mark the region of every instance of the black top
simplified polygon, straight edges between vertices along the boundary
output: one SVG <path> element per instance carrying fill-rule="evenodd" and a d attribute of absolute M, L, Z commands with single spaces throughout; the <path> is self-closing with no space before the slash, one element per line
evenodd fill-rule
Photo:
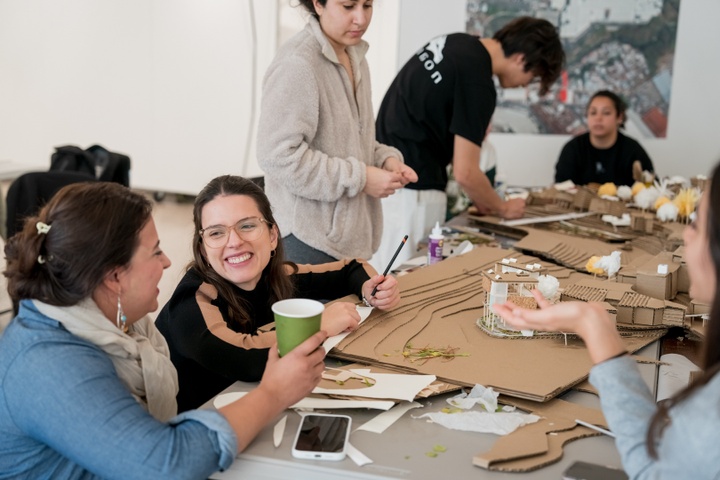
<path fill-rule="evenodd" d="M 417 52 L 402 68 L 387 91 L 380 108 L 376 123 L 376 134 L 378 141 L 396 147 L 403 153 L 405 163 L 415 170 L 419 178 L 417 183 L 408 184 L 406 188 L 424 190 L 428 189 L 445 190 L 448 178 L 446 168 L 453 158 L 454 148 L 454 136 L 458 135 L 480 146 L 483 140 L 496 105 L 496 92 L 492 76 L 492 65 L 490 56 L 478 37 L 463 33 L 457 33 L 437 37 Z"/>
<path fill-rule="evenodd" d="M 626 185 L 631 186 L 634 182 L 632 171 L 632 166 L 635 160 L 640 160 L 643 170 L 654 172 L 653 164 L 645 151 L 637 141 L 618 132 L 618 137 L 614 145 L 607 149 L 598 149 L 591 144 L 589 133 L 582 134 L 572 139 L 564 146 L 556 166 L 555 181 L 560 182 L 571 179 L 576 185 L 586 185 L 590 183 L 604 183 L 611 182 L 617 185 Z"/>
<path fill-rule="evenodd" d="M 190 269 L 180 282 L 169 301 L 162 309 L 156 320 L 156 325 L 168 342 L 171 360 L 177 369 L 179 384 L 177 399 L 179 412 L 197 408 L 236 381 L 256 382 L 262 377 L 267 360 L 268 350 L 276 341 L 275 332 L 270 328 L 262 329 L 274 321 L 265 273 L 253 292 L 236 288 L 235 293 L 247 302 L 253 326 L 244 329 L 239 325 L 230 323 L 227 303 L 210 284 L 204 283 L 196 270 Z M 317 299 L 335 299 L 351 294 L 362 296 L 362 284 L 370 278 L 361 264 L 354 260 L 335 262 L 318 266 L 298 265 L 299 272 L 291 276 L 295 289 L 294 297 Z"/>

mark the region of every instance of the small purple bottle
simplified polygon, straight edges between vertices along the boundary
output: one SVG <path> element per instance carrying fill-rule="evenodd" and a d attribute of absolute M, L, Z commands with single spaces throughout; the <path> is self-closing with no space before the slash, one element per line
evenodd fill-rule
<path fill-rule="evenodd" d="M 427 262 L 429 266 L 443 260 L 443 247 L 444 237 L 438 221 L 436 224 L 429 236 L 428 245 L 428 258 Z"/>

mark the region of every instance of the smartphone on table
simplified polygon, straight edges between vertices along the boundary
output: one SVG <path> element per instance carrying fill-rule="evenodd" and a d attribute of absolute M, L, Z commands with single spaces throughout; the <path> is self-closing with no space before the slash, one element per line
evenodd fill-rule
<path fill-rule="evenodd" d="M 340 460 L 345 459 L 351 425 L 351 418 L 346 415 L 312 413 L 305 415 L 302 419 L 293 443 L 292 454 L 295 458 L 322 460 Z"/>
<path fill-rule="evenodd" d="M 569 466 L 563 473 L 563 480 L 627 480 L 628 477 L 623 470 L 596 464 L 580 461 L 578 461 Z"/>

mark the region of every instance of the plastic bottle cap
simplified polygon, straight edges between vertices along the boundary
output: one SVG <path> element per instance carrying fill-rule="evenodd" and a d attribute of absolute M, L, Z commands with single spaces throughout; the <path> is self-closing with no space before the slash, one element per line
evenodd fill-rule
<path fill-rule="evenodd" d="M 432 235 L 435 236 L 443 236 L 443 234 L 442 230 L 439 225 L 439 222 L 436 222 L 436 223 L 432 230 Z"/>

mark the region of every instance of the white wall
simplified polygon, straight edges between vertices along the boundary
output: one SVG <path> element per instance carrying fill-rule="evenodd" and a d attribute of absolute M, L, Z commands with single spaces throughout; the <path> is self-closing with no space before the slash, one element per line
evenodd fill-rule
<path fill-rule="evenodd" d="M 71 143 L 86 147 L 95 142 L 130 155 L 133 161 L 132 183 L 135 187 L 195 194 L 211 177 L 225 173 L 260 175 L 254 152 L 254 120 L 257 116 L 261 78 L 276 49 L 278 2 L 267 0 L 0 0 L 0 160 L 8 159 L 30 165 L 47 165 L 54 146 Z M 713 23 L 720 15 L 720 3 L 716 0 L 682 0 L 667 139 L 642 140 L 661 175 L 706 173 L 720 156 L 720 134 L 716 133 L 715 112 L 720 106 L 720 31 Z M 419 48 L 434 35 L 465 30 L 465 0 L 376 0 L 373 22 L 365 37 L 371 46 L 368 56 L 373 80 L 373 98 L 376 109 L 399 67 Z M 554 162 L 568 137 L 490 134 L 509 182 L 518 185 L 546 185 L 552 182 Z M 257 35 L 257 69 L 253 70 L 251 6 Z"/>
<path fill-rule="evenodd" d="M 265 0 L 0 0 L 0 158 L 32 165 L 47 165 L 54 146 L 70 143 L 85 147 L 95 142 L 132 156 L 131 185 L 154 190 L 195 193 L 212 177 L 223 173 L 260 174 L 245 158 L 254 158 L 253 144 L 253 101 L 259 98 L 260 80 L 275 51 L 277 3 Z M 257 71 L 253 71 L 253 18 L 257 32 Z"/>
<path fill-rule="evenodd" d="M 720 2 L 716 0 L 681 0 L 667 138 L 640 140 L 653 160 L 657 172 L 661 175 L 677 175 L 690 176 L 708 172 L 720 157 L 720 126 L 716 120 L 720 104 L 720 31 L 715 23 L 720 16 Z M 499 169 L 505 173 L 510 184 L 530 186 L 548 185 L 553 182 L 555 162 L 563 145 L 571 137 L 560 135 L 493 134 L 489 136 L 498 153 Z M 465 0 L 401 0 L 400 58 L 406 59 L 425 42 L 437 34 L 465 30 Z"/>

